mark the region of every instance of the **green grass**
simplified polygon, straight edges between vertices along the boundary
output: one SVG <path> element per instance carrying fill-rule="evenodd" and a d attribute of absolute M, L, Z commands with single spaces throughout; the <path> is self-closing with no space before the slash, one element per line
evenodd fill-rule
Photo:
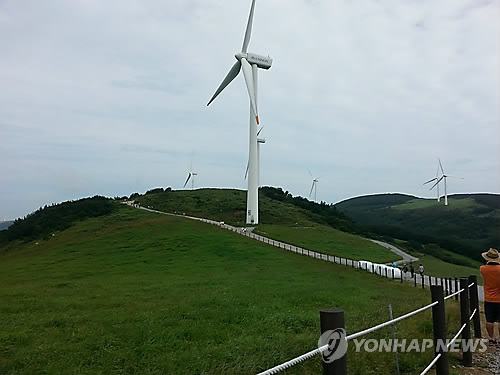
<path fill-rule="evenodd" d="M 318 225 L 302 227 L 304 226 L 267 225 L 263 224 L 258 227 L 257 233 L 269 237 L 273 239 L 282 241 L 311 250 L 356 260 L 366 260 L 379 263 L 386 263 L 401 259 L 399 256 L 380 246 L 366 239 L 350 234 L 342 232 L 326 226 Z"/>
<path fill-rule="evenodd" d="M 181 190 L 149 194 L 134 199 L 144 206 L 151 206 L 158 210 L 171 213 L 178 212 L 224 222 L 236 226 L 245 226 L 246 198 L 246 191 L 233 189 L 197 189 L 195 190 Z M 259 217 L 261 223 L 286 224 L 293 224 L 308 225 L 322 219 L 318 215 L 290 204 L 271 199 L 260 192 L 259 197 Z"/>
<path fill-rule="evenodd" d="M 409 210 L 427 208 L 439 207 L 444 210 L 463 210 L 472 213 L 474 209 L 478 206 L 477 202 L 473 199 L 469 198 L 465 199 L 455 199 L 449 196 L 448 200 L 450 205 L 446 206 L 444 204 L 444 198 L 439 202 L 435 199 L 414 199 L 406 202 L 402 204 L 391 206 L 391 208 L 398 210 Z"/>
<path fill-rule="evenodd" d="M 396 316 L 430 302 L 428 292 L 359 271 L 283 251 L 207 224 L 122 207 L 109 216 L 88 219 L 48 239 L 21 245 L 13 243 L 0 250 L 0 373 L 18 374 L 249 374 L 257 372 L 315 348 L 319 334 L 319 310 L 323 308 L 341 308 L 346 311 L 346 330 L 351 333 L 387 320 L 387 304 L 392 303 Z M 350 353 L 350 374 L 393 374 L 393 353 Z M 423 314 L 398 324 L 398 337 L 432 337 L 430 310 Z M 432 357 L 432 352 L 403 354 L 400 359 L 403 373 L 414 373 L 423 369 Z M 286 374 L 321 373 L 321 361 L 317 357 L 290 370 Z M 456 307 L 452 301 L 448 310 L 450 322 L 458 322 Z M 390 338 L 390 329 L 383 329 L 370 338 Z"/>
<path fill-rule="evenodd" d="M 321 219 L 318 215 L 290 204 L 268 198 L 262 192 L 259 197 L 260 217 L 261 224 L 257 226 L 256 232 L 269 237 L 309 249 L 357 260 L 369 260 L 377 262 L 389 262 L 400 258 L 388 250 L 360 237 L 337 230 L 329 226 L 318 224 Z M 246 192 L 239 190 L 215 189 L 197 189 L 199 190 L 172 191 L 167 193 L 149 194 L 136 199 L 144 206 L 151 206 L 158 210 L 165 212 L 178 212 L 228 223 L 237 226 L 245 226 L 244 208 L 246 203 Z M 238 209 L 241 205 L 242 209 Z"/>

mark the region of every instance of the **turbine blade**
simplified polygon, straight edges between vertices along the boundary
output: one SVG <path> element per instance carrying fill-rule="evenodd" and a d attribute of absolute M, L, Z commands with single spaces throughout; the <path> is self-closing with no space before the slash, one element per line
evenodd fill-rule
<path fill-rule="evenodd" d="M 462 177 L 460 177 L 447 175 L 445 176 L 448 177 L 459 179 L 465 179 Z"/>
<path fill-rule="evenodd" d="M 260 126 L 262 127 L 258 130 L 257 135 L 258 137 L 259 135 L 263 129 L 264 127 L 265 126 Z"/>
<path fill-rule="evenodd" d="M 246 180 L 248 174 L 249 168 L 249 162 L 248 160 L 247 165 L 244 179 Z"/>
<path fill-rule="evenodd" d="M 259 120 L 258 115 L 256 102 L 255 97 L 255 91 L 254 87 L 252 67 L 251 66 L 245 58 L 241 58 L 241 64 L 246 84 L 251 104 L 253 110 L 255 115 L 257 124 L 259 124 Z"/>
<path fill-rule="evenodd" d="M 314 179 L 313 175 L 312 174 L 309 169 L 307 169 L 309 174 L 310 174 L 310 176 Z"/>
<path fill-rule="evenodd" d="M 313 180 L 309 196 L 310 198 L 313 191 L 315 182 L 313 181 L 315 180 Z"/>
<path fill-rule="evenodd" d="M 214 100 L 223 90 L 238 74 L 241 68 L 241 64 L 240 61 L 236 61 L 236 62 L 232 67 L 218 88 L 213 96 L 207 104 L 208 107 Z"/>
<path fill-rule="evenodd" d="M 443 176 L 439 178 L 436 182 L 430 189 L 431 190 L 437 185 L 438 185 L 440 181 L 444 178 L 445 178 L 447 177 Z"/>
<path fill-rule="evenodd" d="M 442 164 L 439 158 L 438 159 L 439 165 L 442 173 L 444 176 L 444 172 Z"/>
<path fill-rule="evenodd" d="M 242 52 L 246 54 L 248 46 L 250 40 L 252 29 L 253 20 L 255 4 L 255 0 L 252 0 L 252 2 L 248 20 L 246 30 L 242 47 Z"/>
<path fill-rule="evenodd" d="M 187 179 L 183 187 L 187 187 L 186 186 L 190 179 L 192 174 L 191 175 L 191 171 L 188 175 Z"/>
<path fill-rule="evenodd" d="M 437 178 L 434 178 L 424 183 L 423 185 L 427 184 L 433 181 L 437 180 Z"/>

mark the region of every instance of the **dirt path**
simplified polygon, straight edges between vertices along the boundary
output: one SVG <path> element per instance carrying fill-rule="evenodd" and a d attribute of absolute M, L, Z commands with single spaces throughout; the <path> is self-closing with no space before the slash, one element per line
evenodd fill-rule
<path fill-rule="evenodd" d="M 500 373 L 500 347 L 488 347 L 487 351 L 483 353 L 473 353 L 473 367 L 455 366 L 458 371 L 460 375 L 492 375 L 490 374 L 499 375 Z M 482 332 L 483 338 L 488 338 L 487 333 L 485 327 L 485 320 L 483 307 L 482 303 L 480 307 L 481 313 L 481 322 Z"/>

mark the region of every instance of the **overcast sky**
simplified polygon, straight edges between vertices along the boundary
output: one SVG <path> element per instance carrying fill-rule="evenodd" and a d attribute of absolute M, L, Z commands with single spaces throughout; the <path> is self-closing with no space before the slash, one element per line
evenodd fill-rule
<path fill-rule="evenodd" d="M 246 187 L 244 177 L 248 154 L 248 97 L 242 76 L 238 76 L 208 109 L 205 105 L 234 62 L 234 54 L 240 51 L 251 0 L 42 0 L 0 0 L 0 220 L 20 217 L 46 204 L 98 194 L 110 196 L 127 195 L 156 187 L 182 188 L 192 161 L 197 174 L 196 187 Z M 295 195 L 308 196 L 311 183 L 308 169 L 319 178 L 318 199 L 333 203 L 354 196 L 384 192 L 400 192 L 427 197 L 435 195 L 421 184 L 436 175 L 437 160 L 440 156 L 446 173 L 465 178 L 448 180 L 449 193 L 470 192 L 500 192 L 499 57 L 500 1 L 428 0 L 257 0 L 254 26 L 249 51 L 273 57 L 272 69 L 259 72 L 259 114 L 267 142 L 261 149 L 261 185 L 281 186 Z"/>

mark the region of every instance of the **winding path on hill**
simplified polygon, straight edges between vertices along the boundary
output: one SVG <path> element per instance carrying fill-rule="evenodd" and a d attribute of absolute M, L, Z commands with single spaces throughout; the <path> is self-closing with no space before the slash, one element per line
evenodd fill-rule
<path fill-rule="evenodd" d="M 411 255 L 392 245 L 381 241 L 371 239 L 369 240 L 391 251 L 399 256 L 403 258 L 403 259 L 396 262 L 395 263 L 397 264 L 411 262 L 415 262 L 419 260 L 419 259 Z"/>
<path fill-rule="evenodd" d="M 155 213 L 172 216 L 190 219 L 216 225 L 220 227 L 279 248 L 281 248 L 296 253 L 308 256 L 338 264 L 348 266 L 355 268 L 360 268 L 358 261 L 317 252 L 309 250 L 290 244 L 280 241 L 278 241 L 253 233 L 253 227 L 245 228 L 235 227 L 218 221 L 181 214 L 170 213 L 156 210 L 152 208 L 144 207 L 129 201 L 122 203 L 129 206 Z M 390 250 L 404 259 L 395 262 L 395 263 L 410 262 L 418 261 L 418 259 L 408 254 L 394 246 L 384 242 L 375 240 L 371 241 Z M 405 276 L 403 273 L 403 280 L 414 283 L 417 285 L 422 285 L 422 279 L 420 275 L 415 274 L 415 278 L 410 277 L 409 272 Z M 432 277 L 423 280 L 425 286 L 429 286 L 432 279 L 434 284 L 442 285 L 442 279 L 431 276 Z M 478 292 L 480 301 L 484 302 L 484 293 L 483 286 L 478 285 Z M 453 282 L 451 288 L 451 292 L 455 292 L 455 286 Z"/>

